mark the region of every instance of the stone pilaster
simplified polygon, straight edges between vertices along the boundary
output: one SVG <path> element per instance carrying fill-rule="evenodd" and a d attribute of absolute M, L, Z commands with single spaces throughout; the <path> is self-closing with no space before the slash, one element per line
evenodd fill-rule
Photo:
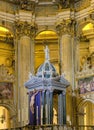
<path fill-rule="evenodd" d="M 69 20 L 63 20 L 59 22 L 58 22 L 56 26 L 57 31 L 60 37 L 60 44 L 59 42 L 60 46 L 60 59 L 61 69 L 61 73 L 65 73 L 66 78 L 72 83 L 72 44 L 73 40 L 71 34 L 72 34 L 71 21 Z"/>
<path fill-rule="evenodd" d="M 24 86 L 25 81 L 28 79 L 29 72 L 34 73 L 34 38 L 36 31 L 36 27 L 34 23 L 28 24 L 30 23 L 25 22 L 17 21 L 15 25 L 16 29 L 16 33 L 15 36 L 16 34 L 17 44 L 16 42 L 18 50 L 17 51 L 17 74 L 18 90 L 18 95 L 21 95 L 17 98 L 19 99 L 19 103 L 18 107 L 20 115 L 19 121 L 21 125 L 22 126 L 27 124 L 28 122 L 28 98 L 27 91 Z"/>

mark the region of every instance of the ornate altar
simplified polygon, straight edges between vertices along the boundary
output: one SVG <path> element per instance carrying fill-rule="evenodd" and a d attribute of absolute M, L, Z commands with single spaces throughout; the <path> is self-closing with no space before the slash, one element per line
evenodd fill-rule
<path fill-rule="evenodd" d="M 46 45 L 45 54 L 45 61 L 39 68 L 35 76 L 30 73 L 29 76 L 29 80 L 25 83 L 25 87 L 28 89 L 29 101 L 29 121 L 30 125 L 43 125 L 50 124 L 48 125 L 55 124 L 61 125 L 66 124 L 66 89 L 69 85 L 69 82 L 65 79 L 63 75 L 58 75 L 54 66 L 50 63 L 49 56 L 49 50 L 47 46 Z"/>

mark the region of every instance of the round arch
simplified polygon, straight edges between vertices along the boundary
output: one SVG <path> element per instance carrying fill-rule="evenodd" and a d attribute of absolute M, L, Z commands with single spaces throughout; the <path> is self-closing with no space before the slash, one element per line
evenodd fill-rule
<path fill-rule="evenodd" d="M 16 106 L 15 105 L 10 103 L 11 104 L 5 103 L 0 103 L 0 107 L 5 107 L 3 108 L 7 109 L 8 113 L 9 113 L 8 122 L 10 122 L 10 127 L 9 125 L 10 128 L 13 127 L 16 122 L 17 115 Z"/>
<path fill-rule="evenodd" d="M 38 67 L 44 62 L 44 47 L 47 45 L 49 47 L 50 53 L 50 59 L 51 63 L 55 65 L 58 73 L 59 71 L 59 67 L 58 62 L 59 64 L 58 60 L 59 62 L 59 55 L 56 55 L 60 52 L 59 51 L 58 36 L 56 32 L 57 31 L 55 31 L 51 29 L 46 29 L 48 30 L 40 30 L 39 33 L 38 31 L 36 36 L 35 39 L 35 72 L 36 72 Z"/>
<path fill-rule="evenodd" d="M 80 98 L 77 105 L 78 106 L 78 110 L 82 107 L 86 106 L 88 102 L 90 102 L 94 104 L 94 100 L 89 98 L 83 99 L 84 98 Z"/>
<path fill-rule="evenodd" d="M 14 24 L 12 27 L 12 24 L 7 22 L 8 21 L 2 21 L 2 24 L 0 24 L 0 27 L 7 28 L 5 29 L 9 30 L 9 31 L 14 37 L 14 27 L 13 29 Z"/>
<path fill-rule="evenodd" d="M 78 22 L 77 27 L 78 31 L 78 35 L 83 34 L 82 29 L 88 24 L 93 22 L 90 20 L 85 20 L 87 21 L 84 20 L 80 22 Z"/>
<path fill-rule="evenodd" d="M 77 105 L 77 110 L 78 120 L 78 124 L 81 125 L 93 125 L 94 121 L 94 117 L 93 119 L 94 113 L 93 115 L 94 107 L 94 103 L 93 99 L 87 98 L 86 99 L 80 98 Z"/>
<path fill-rule="evenodd" d="M 53 30 L 40 30 L 42 31 L 38 32 L 35 38 L 35 39 L 39 39 L 40 37 L 44 39 L 53 38 L 59 38 L 56 36 L 58 36 L 56 32 Z M 49 36 L 50 36 L 50 37 L 49 38 Z"/>

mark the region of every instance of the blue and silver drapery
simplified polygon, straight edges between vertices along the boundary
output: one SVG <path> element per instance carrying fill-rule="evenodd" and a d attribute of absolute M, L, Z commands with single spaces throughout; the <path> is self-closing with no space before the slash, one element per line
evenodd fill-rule
<path fill-rule="evenodd" d="M 29 95 L 29 108 L 30 112 L 29 116 L 30 120 L 30 125 L 39 125 L 40 124 L 40 120 L 41 116 L 40 117 L 41 112 L 40 114 L 41 110 L 41 107 L 40 109 L 41 103 L 41 92 L 40 92 L 36 91 L 38 92 L 32 93 Z"/>
<path fill-rule="evenodd" d="M 37 91 L 35 92 L 30 94 L 29 97 L 29 110 L 30 112 L 29 116 L 30 120 L 30 125 L 38 125 L 49 124 L 53 124 L 53 92 L 49 90 L 43 90 L 41 91 Z"/>

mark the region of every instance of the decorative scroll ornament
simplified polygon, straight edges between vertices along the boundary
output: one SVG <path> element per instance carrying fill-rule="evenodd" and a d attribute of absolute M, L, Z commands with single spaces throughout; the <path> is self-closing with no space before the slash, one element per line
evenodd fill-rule
<path fill-rule="evenodd" d="M 15 24 L 16 32 L 17 36 L 24 36 L 22 35 L 33 36 L 31 37 L 35 36 L 37 30 L 37 26 L 33 21 L 30 25 L 27 21 L 24 22 L 20 21 L 16 21 Z"/>
<path fill-rule="evenodd" d="M 59 35 L 66 34 L 70 34 L 71 32 L 71 20 L 67 19 L 69 20 L 67 20 L 64 19 L 56 23 L 56 29 Z"/>
<path fill-rule="evenodd" d="M 15 77 L 12 73 L 11 76 L 8 72 L 8 71 L 4 65 L 1 65 L 0 68 L 0 79 L 1 81 L 5 81 L 14 82 L 15 78 Z"/>

